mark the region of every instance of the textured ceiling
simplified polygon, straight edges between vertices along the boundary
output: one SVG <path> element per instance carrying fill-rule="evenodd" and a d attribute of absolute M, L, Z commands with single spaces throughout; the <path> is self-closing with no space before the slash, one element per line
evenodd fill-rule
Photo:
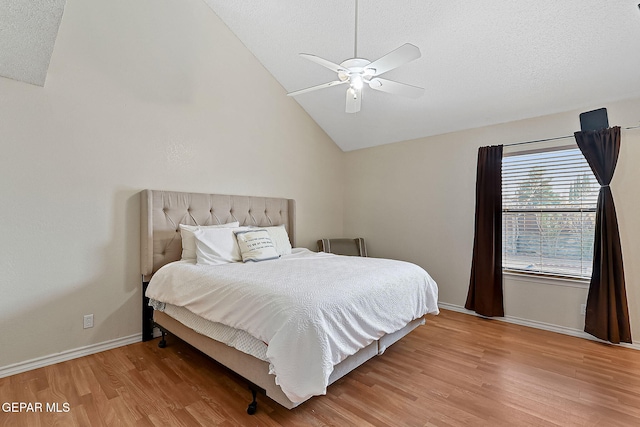
<path fill-rule="evenodd" d="M 637 0 L 548 0 L 526 1 L 484 0 L 359 0 L 358 56 L 372 61 L 407 42 L 421 48 L 422 58 L 387 73 L 383 77 L 426 88 L 425 95 L 417 100 L 375 91 L 365 87 L 362 99 L 362 110 L 356 114 L 345 114 L 345 86 L 333 87 L 297 96 L 296 100 L 344 151 L 577 109 L 588 109 L 605 106 L 607 102 L 640 96 L 640 13 Z M 311 0 L 247 1 L 204 0 L 284 87 L 287 92 L 335 80 L 333 72 L 300 57 L 297 53 L 310 53 L 338 63 L 353 56 L 355 2 L 351 0 Z"/>
<path fill-rule="evenodd" d="M 44 87 L 47 72 L 65 5 L 66 0 L 0 0 L 0 76 L 6 77 Z"/>

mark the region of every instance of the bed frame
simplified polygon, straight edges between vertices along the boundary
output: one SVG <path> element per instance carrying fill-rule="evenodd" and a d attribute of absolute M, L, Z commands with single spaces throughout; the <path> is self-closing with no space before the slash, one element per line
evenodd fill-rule
<path fill-rule="evenodd" d="M 269 363 L 256 358 L 196 332 L 169 316 L 148 306 L 148 299 L 144 295 L 148 282 L 156 271 L 165 264 L 181 259 L 182 248 L 179 224 L 200 225 L 211 225 L 239 221 L 241 225 L 272 226 L 284 224 L 292 244 L 295 248 L 295 201 L 291 199 L 145 190 L 141 194 L 141 267 L 143 291 L 142 323 L 143 327 L 143 342 L 152 339 L 155 325 L 163 332 L 163 339 L 159 345 L 163 346 L 164 334 L 168 332 L 180 338 L 265 391 L 266 395 L 286 408 L 291 409 L 299 405 L 290 401 L 275 382 L 275 377 L 269 373 Z M 388 347 L 420 325 L 424 323 L 424 317 L 413 321 L 397 332 L 385 335 L 336 365 L 328 383 L 329 385 L 374 356 L 381 354 Z M 256 389 L 252 387 L 253 399 L 248 408 L 250 414 L 256 411 Z"/>

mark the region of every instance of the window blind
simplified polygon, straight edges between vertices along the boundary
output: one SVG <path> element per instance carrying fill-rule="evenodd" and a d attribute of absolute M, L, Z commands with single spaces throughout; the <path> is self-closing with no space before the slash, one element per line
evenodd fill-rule
<path fill-rule="evenodd" d="M 573 277 L 586 278 L 591 277 L 596 204 L 600 187 L 580 150 L 576 148 L 523 154 L 504 157 L 502 165 L 503 230 L 503 269 L 508 270 Z"/>

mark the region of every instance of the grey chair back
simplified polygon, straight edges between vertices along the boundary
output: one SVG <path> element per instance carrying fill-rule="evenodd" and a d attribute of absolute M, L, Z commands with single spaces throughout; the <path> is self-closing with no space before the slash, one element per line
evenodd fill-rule
<path fill-rule="evenodd" d="M 352 239 L 346 238 L 336 238 L 332 239 L 324 239 L 318 240 L 318 251 L 343 255 L 367 257 L 367 252 L 365 242 L 363 238 L 356 238 Z"/>

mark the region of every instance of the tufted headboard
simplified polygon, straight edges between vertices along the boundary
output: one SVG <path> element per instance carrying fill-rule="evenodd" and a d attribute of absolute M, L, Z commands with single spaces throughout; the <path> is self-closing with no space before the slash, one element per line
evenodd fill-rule
<path fill-rule="evenodd" d="M 151 190 L 144 190 L 141 194 L 141 271 L 144 281 L 148 281 L 156 270 L 168 263 L 181 259 L 182 245 L 179 224 L 198 225 L 212 225 L 238 221 L 241 225 L 272 226 L 284 224 L 292 244 L 295 248 L 295 201 L 291 199 L 178 192 Z"/>

